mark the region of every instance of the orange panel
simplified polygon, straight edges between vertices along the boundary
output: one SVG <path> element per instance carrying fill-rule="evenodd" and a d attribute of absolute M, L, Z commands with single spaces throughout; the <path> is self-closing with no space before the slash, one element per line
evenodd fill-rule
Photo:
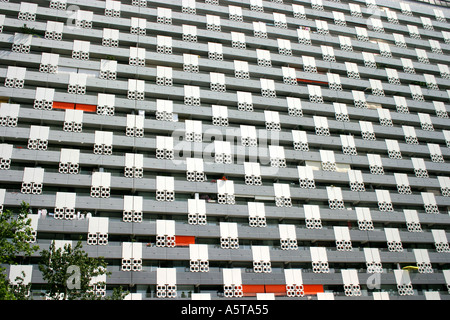
<path fill-rule="evenodd" d="M 97 108 L 97 106 L 95 105 L 80 104 L 76 104 L 74 109 L 81 110 L 88 112 L 96 112 Z"/>
<path fill-rule="evenodd" d="M 243 289 L 243 296 L 256 296 L 256 293 L 263 293 L 265 292 L 264 285 L 242 285 Z"/>
<path fill-rule="evenodd" d="M 53 104 L 53 109 L 73 109 L 75 108 L 75 104 L 74 103 L 60 102 L 54 101 Z"/>
<path fill-rule="evenodd" d="M 195 237 L 193 236 L 175 236 L 175 242 L 176 246 L 189 246 L 189 244 L 195 244 Z"/>
<path fill-rule="evenodd" d="M 286 289 L 286 285 L 265 285 L 265 292 L 268 293 L 273 293 L 276 295 L 284 296 L 287 294 Z"/>
<path fill-rule="evenodd" d="M 321 285 L 303 285 L 304 289 L 304 294 L 307 295 L 315 295 L 319 292 L 324 292 L 323 286 Z"/>
<path fill-rule="evenodd" d="M 317 80 L 303 79 L 297 78 L 297 80 L 298 82 L 309 83 L 319 84 L 328 85 L 328 82 L 318 81 Z"/>

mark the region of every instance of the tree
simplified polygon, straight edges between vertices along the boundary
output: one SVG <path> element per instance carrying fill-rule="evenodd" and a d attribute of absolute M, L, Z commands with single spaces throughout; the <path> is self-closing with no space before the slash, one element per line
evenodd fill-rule
<path fill-rule="evenodd" d="M 117 288 L 112 289 L 114 290 L 113 291 L 112 295 L 106 298 L 106 300 L 124 300 L 124 299 L 129 293 L 129 291 L 124 291 L 122 287 L 121 286 Z"/>
<path fill-rule="evenodd" d="M 42 273 L 44 279 L 48 284 L 47 296 L 52 299 L 59 300 L 73 300 L 77 299 L 90 300 L 104 299 L 95 293 L 91 284 L 91 279 L 97 276 L 111 274 L 105 270 L 107 265 L 102 257 L 95 258 L 89 257 L 87 253 L 83 251 L 81 241 L 80 240 L 74 248 L 70 245 L 66 245 L 62 248 L 56 249 L 54 242 L 50 245 L 50 249 L 41 251 L 41 261 L 39 264 L 39 269 Z M 115 290 L 113 296 L 105 299 L 121 300 L 127 293 L 121 289 Z M 105 284 L 98 283 L 100 286 Z"/>
<path fill-rule="evenodd" d="M 5 210 L 0 215 L 0 264 L 8 264 L 10 265 L 17 264 L 17 256 L 25 257 L 30 256 L 40 248 L 31 244 L 34 238 L 31 226 L 31 219 L 28 219 L 29 205 L 22 201 L 19 213 L 15 214 L 10 210 Z M 0 266 L 0 300 L 19 300 L 28 299 L 27 293 L 30 287 L 23 284 L 23 278 L 19 277 L 15 279 L 18 284 L 11 283 L 5 273 L 6 268 Z"/>

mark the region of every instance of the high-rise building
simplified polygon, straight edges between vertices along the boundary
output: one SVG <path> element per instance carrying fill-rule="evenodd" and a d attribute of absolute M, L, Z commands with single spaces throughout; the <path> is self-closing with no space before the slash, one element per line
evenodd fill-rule
<path fill-rule="evenodd" d="M 104 286 L 93 287 L 100 296 L 121 285 L 132 293 L 129 299 L 367 299 L 450 299 L 450 165 L 450 123 L 447 110 L 450 96 L 450 12 L 445 1 L 341 0 L 204 0 L 105 0 L 4 0 L 0 2 L 0 137 L 0 208 L 17 210 L 23 200 L 31 205 L 35 243 L 45 250 L 53 240 L 58 247 L 82 239 L 83 249 L 92 256 L 104 256 L 111 273 Z M 11 280 L 24 269 L 34 298 L 45 292 L 45 282 L 33 258 L 24 264 L 7 267 Z"/>

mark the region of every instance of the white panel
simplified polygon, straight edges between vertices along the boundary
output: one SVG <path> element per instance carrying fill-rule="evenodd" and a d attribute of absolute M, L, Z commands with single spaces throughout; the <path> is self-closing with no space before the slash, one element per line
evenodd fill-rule
<path fill-rule="evenodd" d="M 303 206 L 305 213 L 305 218 L 310 219 L 315 219 L 320 220 L 320 207 L 317 205 L 303 205 Z"/>
<path fill-rule="evenodd" d="M 225 238 L 228 237 L 229 237 L 228 224 L 230 223 L 224 222 L 220 222 L 220 236 Z"/>
<path fill-rule="evenodd" d="M 289 286 L 295 285 L 300 286 L 298 285 L 303 285 L 302 272 L 302 270 L 300 269 L 284 269 L 285 281 L 286 285 Z"/>
<path fill-rule="evenodd" d="M 419 219 L 418 214 L 416 210 L 408 210 L 404 209 L 403 211 L 405 216 L 406 223 L 408 228 L 408 231 L 413 232 L 421 232 L 422 230 L 421 228 Z"/>
<path fill-rule="evenodd" d="M 439 213 L 439 208 L 438 208 L 434 194 L 430 192 L 421 192 L 421 194 L 426 212 L 429 213 L 435 213 L 435 214 Z"/>
<path fill-rule="evenodd" d="M 24 168 L 23 177 L 22 179 L 23 183 L 32 183 L 34 180 L 34 168 Z"/>
<path fill-rule="evenodd" d="M 430 30 L 434 30 L 433 25 L 430 18 L 428 17 L 420 17 L 421 21 L 423 25 L 424 29 Z"/>
<path fill-rule="evenodd" d="M 220 180 L 217 181 L 217 186 L 218 194 L 226 194 L 226 181 Z"/>
<path fill-rule="evenodd" d="M 167 284 L 167 280 L 166 282 L 167 276 L 167 268 L 157 268 L 156 271 L 157 271 L 156 274 L 157 274 L 156 279 L 157 285 L 163 285 Z"/>
<path fill-rule="evenodd" d="M 0 159 L 9 160 L 11 159 L 13 149 L 13 145 L 9 144 L 2 143 L 1 145 L 0 143 Z"/>
<path fill-rule="evenodd" d="M 302 56 L 303 66 L 304 71 L 306 72 L 313 73 L 317 73 L 317 69 L 315 61 L 315 58 L 310 56 Z M 311 90 L 309 90 L 311 88 L 316 87 L 314 86 L 308 85 L 308 89 L 309 91 L 311 95 Z"/>
<path fill-rule="evenodd" d="M 211 294 L 209 293 L 192 293 L 191 296 L 191 300 L 211 300 Z"/>
<path fill-rule="evenodd" d="M 240 21 L 242 21 L 242 8 L 238 6 L 230 5 L 228 6 L 229 12 L 229 16 L 231 20 Z"/>
<path fill-rule="evenodd" d="M 365 95 L 366 94 L 362 91 L 360 91 L 352 90 L 352 93 L 355 107 L 360 108 L 367 108 L 367 103 Z"/>
<path fill-rule="evenodd" d="M 438 181 L 440 185 L 442 195 L 447 197 L 450 196 L 450 177 L 438 176 Z"/>
<path fill-rule="evenodd" d="M 393 207 L 389 192 L 388 190 L 383 190 L 377 189 L 375 190 L 378 202 L 378 206 L 380 211 L 388 211 L 390 212 L 394 210 Z"/>
<path fill-rule="evenodd" d="M 358 221 L 359 229 L 362 230 L 373 230 L 373 224 L 371 216 L 370 209 L 361 207 L 357 207 L 355 208 Z"/>
<path fill-rule="evenodd" d="M 297 31 L 298 42 L 305 45 L 312 45 L 310 33 L 310 31 L 309 29 L 305 29 L 299 28 Z"/>
<path fill-rule="evenodd" d="M 0 189 L 0 212 L 3 212 L 3 206 L 5 198 L 6 190 L 7 189 Z"/>
<path fill-rule="evenodd" d="M 66 193 L 61 192 L 57 192 L 56 194 L 55 205 L 56 208 L 63 208 L 65 205 L 65 199 Z"/>
<path fill-rule="evenodd" d="M 279 229 L 280 239 L 289 239 L 289 236 L 288 225 L 282 224 L 280 224 L 278 225 Z"/>
<path fill-rule="evenodd" d="M 270 251 L 269 246 L 258 246 L 261 248 L 259 248 L 261 256 L 261 260 L 266 262 L 270 261 Z"/>
<path fill-rule="evenodd" d="M 406 48 L 406 44 L 405 37 L 401 34 L 393 33 L 394 39 L 396 46 L 403 48 Z"/>
<path fill-rule="evenodd" d="M 173 220 L 165 220 L 165 235 L 169 236 L 170 237 L 174 237 L 175 235 L 175 221 Z"/>
<path fill-rule="evenodd" d="M 375 18 L 370 18 L 370 22 L 372 25 L 373 30 L 377 32 L 382 32 L 384 33 L 383 23 L 382 23 L 381 19 Z"/>
<path fill-rule="evenodd" d="M 352 273 L 353 270 L 342 269 L 341 272 L 342 277 L 344 286 L 352 285 L 353 284 Z"/>
<path fill-rule="evenodd" d="M 329 206 L 332 209 L 338 209 L 342 210 L 346 207 L 344 207 L 344 202 L 342 196 L 342 192 L 340 187 L 326 187 L 327 191 Z"/>
<path fill-rule="evenodd" d="M 13 284 L 19 284 L 16 280 L 17 276 L 18 277 L 23 279 L 22 285 L 27 285 L 31 283 L 33 266 L 31 265 L 10 265 L 9 277 L 9 281 Z M 21 274 L 24 273 L 25 275 Z"/>
<path fill-rule="evenodd" d="M 293 14 L 294 12 L 294 17 L 299 18 L 306 18 L 305 13 L 305 9 L 303 5 L 296 4 L 292 4 Z"/>
<path fill-rule="evenodd" d="M 317 32 L 320 34 L 327 34 L 329 33 L 328 24 L 326 21 L 322 20 L 315 20 L 316 24 Z"/>
<path fill-rule="evenodd" d="M 166 271 L 166 280 L 168 285 L 173 286 L 176 284 L 176 268 L 167 268 Z"/>
<path fill-rule="evenodd" d="M 241 271 L 242 270 L 238 268 L 234 268 L 230 270 L 232 270 L 233 284 L 236 285 L 242 285 Z"/>
<path fill-rule="evenodd" d="M 352 191 L 364 192 L 365 190 L 364 182 L 363 181 L 362 172 L 359 170 L 348 170 L 348 174 L 350 185 Z"/>
<path fill-rule="evenodd" d="M 88 234 L 95 234 L 99 232 L 100 230 L 100 225 L 101 221 L 99 217 L 90 217 L 88 223 Z"/>
<path fill-rule="evenodd" d="M 333 16 L 334 20 L 337 25 L 345 26 L 345 17 L 343 13 L 341 12 L 336 11 L 332 11 Z"/>
<path fill-rule="evenodd" d="M 378 42 L 378 46 L 380 51 L 380 55 L 387 58 L 391 58 L 392 56 L 392 54 L 388 43 L 382 42 Z"/>
<path fill-rule="evenodd" d="M 51 21 L 47 21 L 45 35 L 45 39 L 55 40 L 59 41 L 62 37 L 63 27 L 64 29 L 64 23 L 62 22 Z"/>
<path fill-rule="evenodd" d="M 307 179 L 314 180 L 314 176 L 312 168 L 305 166 L 297 166 L 299 177 L 301 179 Z"/>
<path fill-rule="evenodd" d="M 406 174 L 394 173 L 394 177 L 396 181 L 397 185 L 397 190 L 398 188 L 399 193 L 404 194 L 411 194 L 411 189 L 409 183 L 408 177 Z"/>
<path fill-rule="evenodd" d="M 328 125 L 328 121 L 326 117 L 320 116 L 313 116 L 314 123 L 315 127 L 315 133 L 318 135 L 328 136 L 330 135 L 330 131 Z"/>
<path fill-rule="evenodd" d="M 262 246 L 257 246 L 253 245 L 251 246 L 252 252 L 252 257 L 253 261 L 262 261 L 263 259 L 261 250 L 262 248 Z"/>
<path fill-rule="evenodd" d="M 329 62 L 334 62 L 336 61 L 333 47 L 329 46 L 321 45 L 321 49 L 322 55 L 323 60 Z M 330 80 L 330 77 L 329 78 Z"/>
<path fill-rule="evenodd" d="M 134 198 L 133 196 L 129 196 L 125 195 L 124 198 L 123 210 L 126 211 L 130 212 L 134 210 Z M 137 210 L 135 211 L 139 211 L 141 210 Z"/>
<path fill-rule="evenodd" d="M 314 262 L 320 261 L 325 262 L 327 262 L 328 261 L 326 252 L 326 248 L 322 247 L 310 247 L 311 260 Z"/>
<path fill-rule="evenodd" d="M 356 156 L 357 154 L 356 146 L 354 141 L 354 137 L 350 135 L 340 135 L 341 142 L 342 146 L 343 153 L 347 155 L 352 155 Z"/>
<path fill-rule="evenodd" d="M 197 244 L 189 244 L 189 256 L 191 261 L 196 261 L 200 259 L 199 249 L 199 245 Z"/>
<path fill-rule="evenodd" d="M 443 273 L 445 281 L 448 287 L 449 285 L 450 287 L 450 270 L 443 270 Z"/>
<path fill-rule="evenodd" d="M 435 15 L 436 20 L 442 22 L 446 22 L 446 18 L 443 11 L 440 9 L 433 9 L 433 11 Z"/>
<path fill-rule="evenodd" d="M 439 291 L 424 291 L 424 295 L 426 299 L 427 300 L 441 300 L 441 296 Z"/>
<path fill-rule="evenodd" d="M 182 5 L 183 9 L 187 8 L 194 9 L 196 8 L 196 1 L 194 0 L 182 0 Z M 195 12 L 189 11 L 185 12 L 187 13 L 193 13 Z M 182 11 L 184 12 L 186 11 Z"/>
<path fill-rule="evenodd" d="M 376 64 L 375 57 L 373 53 L 366 52 L 362 52 L 363 59 L 364 61 L 364 65 L 369 68 L 376 68 Z M 369 79 L 372 80 L 374 79 Z"/>
<path fill-rule="evenodd" d="M 439 145 L 437 144 L 427 143 L 427 144 L 432 162 L 443 163 L 444 161 L 443 155 Z"/>
<path fill-rule="evenodd" d="M 342 91 L 342 85 L 340 80 L 340 76 L 337 74 L 327 73 L 328 80 L 329 84 L 329 88 L 332 90 L 338 91 Z"/>
<path fill-rule="evenodd" d="M 372 122 L 359 120 L 361 121 L 359 121 L 361 133 L 363 139 L 366 140 L 376 140 L 375 133 L 374 131 Z"/>
<path fill-rule="evenodd" d="M 335 158 L 334 156 L 334 152 L 331 150 L 320 150 L 320 156 L 321 160 L 322 170 L 327 171 L 337 171 Z"/>
<path fill-rule="evenodd" d="M 369 79 L 371 90 L 372 88 L 372 94 L 378 96 L 383 96 L 385 95 L 384 92 L 381 80 L 373 79 Z"/>
<path fill-rule="evenodd" d="M 275 26 L 278 27 L 283 28 L 287 28 L 287 24 L 286 15 L 284 14 L 274 12 L 273 14 L 274 22 Z"/>
<path fill-rule="evenodd" d="M 233 269 L 228 268 L 224 268 L 222 269 L 223 281 L 224 285 L 227 286 L 234 284 L 233 279 Z"/>
<path fill-rule="evenodd" d="M 430 263 L 430 261 L 427 249 L 418 249 L 414 248 L 413 251 L 417 263 Z"/>
<path fill-rule="evenodd" d="M 378 248 L 363 248 L 364 253 L 366 262 L 369 263 L 374 263 L 372 262 L 379 263 L 381 262 Z"/>
<path fill-rule="evenodd" d="M 24 84 L 25 76 L 26 72 L 26 68 L 20 67 L 18 67 L 8 66 L 7 71 L 5 82 L 5 87 L 23 88 Z"/>
<path fill-rule="evenodd" d="M 238 232 L 237 223 L 228 223 L 227 225 L 228 229 L 228 233 L 229 237 L 233 238 L 237 238 L 238 236 Z"/>
<path fill-rule="evenodd" d="M 435 108 L 436 114 L 438 117 L 443 118 L 447 118 L 449 117 L 444 103 L 439 101 L 433 101 L 433 104 Z M 449 74 L 450 76 L 450 73 Z"/>
<path fill-rule="evenodd" d="M 264 22 L 258 21 L 259 22 L 253 21 L 253 25 L 254 35 L 256 37 L 263 38 L 267 38 L 267 30 L 266 25 Z"/>
<path fill-rule="evenodd" d="M 401 242 L 399 231 L 397 228 L 384 228 L 387 241 L 390 242 Z"/>
<path fill-rule="evenodd" d="M 133 243 L 131 242 L 122 242 L 122 259 L 132 259 L 133 257 Z"/>
<path fill-rule="evenodd" d="M 412 15 L 412 13 L 409 3 L 404 2 L 400 2 L 400 5 L 402 13 L 406 15 Z"/>
<path fill-rule="evenodd" d="M 355 27 L 356 32 L 358 40 L 363 41 L 364 41 L 368 42 L 369 40 L 367 29 L 360 27 Z"/>
<path fill-rule="evenodd" d="M 389 158 L 394 159 L 402 159 L 402 155 L 401 154 L 399 145 L 397 140 L 385 139 L 386 145 L 388 152 Z"/>
<path fill-rule="evenodd" d="M 166 235 L 166 221 L 164 220 L 156 220 L 156 234 L 162 236 Z"/>
<path fill-rule="evenodd" d="M 43 182 L 44 173 L 44 169 L 42 168 L 34 168 L 33 174 L 33 178 L 32 182 L 33 182 L 37 184 L 42 184 Z"/>
<path fill-rule="evenodd" d="M 431 229 L 434 240 L 437 252 L 450 252 L 450 249 L 448 241 L 445 230 Z"/>
<path fill-rule="evenodd" d="M 335 300 L 334 295 L 332 292 L 318 292 L 317 295 L 317 299 L 320 300 Z"/>

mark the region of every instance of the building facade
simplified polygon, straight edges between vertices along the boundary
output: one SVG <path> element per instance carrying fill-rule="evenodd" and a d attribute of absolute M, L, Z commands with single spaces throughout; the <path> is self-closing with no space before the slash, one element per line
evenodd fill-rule
<path fill-rule="evenodd" d="M 23 200 L 31 205 L 36 244 L 46 250 L 53 240 L 58 247 L 82 239 L 83 249 L 92 256 L 104 256 L 112 276 L 92 281 L 107 283 L 93 287 L 99 295 L 108 295 L 120 285 L 132 293 L 128 299 L 417 299 L 450 299 L 450 216 L 450 124 L 447 111 L 450 94 L 449 54 L 450 50 L 450 11 L 447 7 L 410 1 L 366 0 L 337 1 L 315 0 L 204 0 L 120 0 L 94 1 L 80 0 L 12 0 L 0 2 L 0 60 L 1 138 L 0 203 L 3 209 L 17 210 Z M 37 268 L 38 255 L 8 269 L 10 279 L 25 269 L 34 299 L 44 298 L 45 282 Z"/>

